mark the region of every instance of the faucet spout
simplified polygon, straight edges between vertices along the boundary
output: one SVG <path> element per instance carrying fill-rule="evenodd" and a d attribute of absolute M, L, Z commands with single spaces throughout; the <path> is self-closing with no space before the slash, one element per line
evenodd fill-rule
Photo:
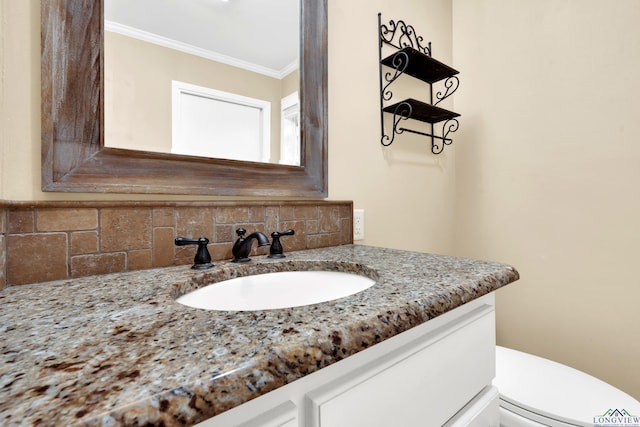
<path fill-rule="evenodd" d="M 257 231 L 252 233 L 245 238 L 244 235 L 246 231 L 243 227 L 236 230 L 238 237 L 233 246 L 232 251 L 234 257 L 232 262 L 246 262 L 250 260 L 248 256 L 251 250 L 253 241 L 257 239 L 258 247 L 264 247 L 270 245 L 268 238 L 264 233 Z"/>

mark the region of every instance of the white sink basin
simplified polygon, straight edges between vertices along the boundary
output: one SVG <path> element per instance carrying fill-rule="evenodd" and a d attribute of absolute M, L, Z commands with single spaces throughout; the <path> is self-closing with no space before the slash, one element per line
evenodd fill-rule
<path fill-rule="evenodd" d="M 212 310 L 243 310 L 247 311 L 286 308 L 325 302 L 355 294 L 372 286 L 376 281 L 366 277 L 351 273 L 328 271 L 288 271 L 251 275 L 230 279 L 208 285 L 179 297 L 177 302 L 191 307 Z"/>

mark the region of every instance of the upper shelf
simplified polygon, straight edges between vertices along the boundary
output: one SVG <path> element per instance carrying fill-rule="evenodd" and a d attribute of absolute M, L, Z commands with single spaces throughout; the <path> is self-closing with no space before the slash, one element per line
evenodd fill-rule
<path fill-rule="evenodd" d="M 381 61 L 385 65 L 392 68 L 401 70 L 402 72 L 427 83 L 433 83 L 460 73 L 453 68 L 419 51 L 412 47 L 404 47 L 404 48 L 388 56 Z M 407 61 L 406 68 L 402 69 L 405 60 Z"/>

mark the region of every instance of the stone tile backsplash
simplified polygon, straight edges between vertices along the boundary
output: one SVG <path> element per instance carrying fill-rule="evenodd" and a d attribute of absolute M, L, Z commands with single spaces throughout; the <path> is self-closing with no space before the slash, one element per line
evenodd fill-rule
<path fill-rule="evenodd" d="M 237 227 L 247 228 L 248 233 L 257 230 L 267 233 L 293 228 L 297 234 L 281 238 L 285 251 L 352 244 L 352 201 L 250 201 L 228 202 L 0 202 L 0 289 L 7 286 L 192 263 L 196 246 L 176 247 L 173 240 L 179 236 L 191 238 L 206 237 L 210 240 L 209 250 L 214 260 L 229 259 Z M 254 254 L 268 253 L 268 248 L 254 248 Z"/>

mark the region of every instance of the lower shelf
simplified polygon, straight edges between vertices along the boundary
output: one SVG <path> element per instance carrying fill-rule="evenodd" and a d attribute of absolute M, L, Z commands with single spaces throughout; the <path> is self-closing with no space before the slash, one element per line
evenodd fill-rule
<path fill-rule="evenodd" d="M 433 124 L 443 121 L 452 119 L 461 115 L 459 114 L 421 101 L 410 98 L 383 108 L 383 111 L 399 116 Z"/>

